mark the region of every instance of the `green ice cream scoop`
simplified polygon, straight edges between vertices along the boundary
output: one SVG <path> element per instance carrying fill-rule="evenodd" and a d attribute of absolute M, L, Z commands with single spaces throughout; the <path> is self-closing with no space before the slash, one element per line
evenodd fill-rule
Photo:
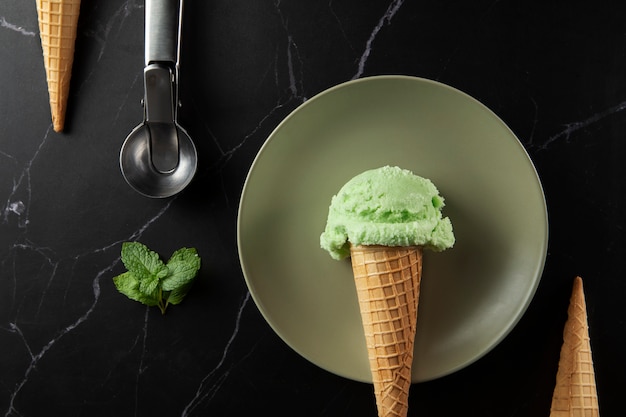
<path fill-rule="evenodd" d="M 455 239 L 449 218 L 443 218 L 441 210 L 444 206 L 444 199 L 430 180 L 418 176 L 407 170 L 396 167 L 387 166 L 366 171 L 349 180 L 331 200 L 326 227 L 320 238 L 321 247 L 329 252 L 334 259 L 342 259 L 350 256 L 350 245 L 417 246 L 436 251 L 441 251 L 454 246 Z"/>

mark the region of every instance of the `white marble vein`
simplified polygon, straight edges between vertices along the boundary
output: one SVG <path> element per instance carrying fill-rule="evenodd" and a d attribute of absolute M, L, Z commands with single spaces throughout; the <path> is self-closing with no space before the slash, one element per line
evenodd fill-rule
<path fill-rule="evenodd" d="M 111 279 L 113 269 L 120 261 L 119 255 L 108 265 L 96 273 L 91 285 L 93 300 L 89 307 L 72 322 L 54 335 L 51 339 L 47 341 L 37 353 L 33 352 L 27 339 L 20 329 L 16 319 L 8 324 L 9 331 L 18 335 L 31 359 L 23 374 L 22 378 L 17 382 L 9 395 L 9 402 L 4 417 L 19 415 L 19 411 L 15 407 L 15 400 L 23 388 L 28 382 L 31 374 L 36 368 L 38 364 L 55 345 L 60 340 L 72 332 L 86 321 L 97 307 L 101 294 L 100 282 L 103 277 Z M 55 277 L 60 260 L 55 260 L 50 248 L 39 247 L 31 242 L 14 244 L 11 253 L 15 250 L 30 250 L 44 257 L 45 262 L 52 266 L 46 287 L 42 292 L 37 314 L 39 314 L 45 297 L 52 281 Z M 120 242 L 139 239 L 145 231 L 167 211 L 175 199 L 172 199 L 138 229 L 125 238 L 88 252 L 79 254 L 74 256 L 74 261 L 91 254 L 99 253 L 118 246 Z M 144 358 L 145 346 L 147 335 L 147 311 L 144 319 L 142 356 L 138 365 L 139 375 L 145 371 Z M 1 261 L 4 266 L 7 259 Z M 31 161 L 35 159 L 36 155 Z"/>
<path fill-rule="evenodd" d="M 50 248 L 42 247 L 37 247 L 27 239 L 23 242 L 14 244 L 10 247 L 8 259 L 11 261 L 8 266 L 5 259 L 1 260 L 0 266 L 6 273 L 11 275 L 11 279 L 12 289 L 10 310 L 14 309 L 16 305 L 16 300 L 18 284 L 18 274 L 16 271 L 16 265 L 14 261 L 15 257 L 13 255 L 18 251 L 28 252 L 33 263 L 39 265 L 40 272 L 44 271 L 44 265 L 53 270 L 49 278 L 44 293 L 41 297 L 36 314 L 38 315 L 46 292 L 49 286 L 58 266 L 57 262 L 53 261 L 54 254 Z"/>
<path fill-rule="evenodd" d="M 134 88 L 140 79 L 143 80 L 143 73 L 138 72 L 135 76 L 132 82 L 128 88 L 126 93 L 120 101 L 121 104 L 118 107 L 114 117 L 112 120 L 111 125 L 114 126 L 116 125 L 122 112 L 128 111 L 127 108 L 127 104 L 132 91 L 134 93 Z M 138 99 L 137 103 L 139 106 L 142 102 Z"/>
<path fill-rule="evenodd" d="M 14 162 L 16 162 L 17 161 L 15 157 L 1 150 L 0 151 L 0 156 L 1 156 Z"/>
<path fill-rule="evenodd" d="M 298 46 L 289 30 L 288 18 L 285 17 L 281 9 L 281 0 L 274 0 L 274 7 L 281 23 L 282 28 L 285 34 L 285 44 L 286 62 L 282 64 L 280 58 L 282 47 L 277 47 L 273 66 L 274 70 L 274 82 L 277 88 L 281 88 L 280 69 L 286 66 L 287 72 L 289 97 L 279 97 L 273 107 L 268 110 L 265 114 L 251 130 L 234 146 L 228 150 L 224 150 L 219 141 L 211 131 L 209 127 L 205 126 L 209 135 L 220 151 L 221 156 L 217 164 L 219 169 L 228 163 L 233 156 L 264 126 L 266 122 L 288 103 L 293 100 L 303 104 L 307 99 L 304 90 L 302 79 L 302 73 L 304 65 L 299 53 Z"/>
<path fill-rule="evenodd" d="M 7 210 L 17 215 L 17 216 L 21 216 L 25 211 L 25 206 L 23 202 L 19 200 L 12 202 L 8 205 Z"/>
<path fill-rule="evenodd" d="M 539 116 L 538 105 L 535 99 L 531 97 L 530 99 L 533 105 L 534 109 L 533 119 L 532 122 L 532 127 L 529 135 L 525 142 L 526 146 L 530 146 L 533 144 L 535 137 L 535 133 L 539 120 Z"/>
<path fill-rule="evenodd" d="M 578 131 L 596 123 L 606 118 L 622 111 L 626 110 L 626 101 L 624 101 L 614 106 L 592 115 L 583 120 L 569 123 L 565 125 L 565 129 L 547 139 L 539 148 L 540 150 L 544 150 L 550 147 L 554 143 L 562 140 L 568 142 L 571 135 Z"/>
<path fill-rule="evenodd" d="M 393 0 L 390 4 L 386 11 L 372 31 L 366 43 L 364 51 L 359 60 L 357 72 L 352 78 L 353 80 L 359 78 L 363 75 L 367 61 L 372 51 L 372 46 L 381 29 L 382 29 L 385 24 L 389 25 L 397 12 L 405 0 Z"/>
<path fill-rule="evenodd" d="M 281 0 L 275 0 L 274 5 L 285 33 L 286 51 L 286 63 L 288 78 L 288 84 L 289 98 L 279 98 L 277 102 L 241 140 L 229 150 L 224 150 L 217 139 L 207 127 L 210 136 L 221 152 L 221 156 L 217 164 L 219 168 L 227 164 L 240 148 L 263 127 L 266 121 L 275 115 L 284 105 L 292 100 L 296 100 L 300 103 L 307 101 L 302 80 L 302 72 L 304 65 L 299 53 L 298 46 L 289 30 L 288 18 L 284 16 L 281 7 Z M 359 60 L 357 72 L 351 79 L 362 77 L 368 59 L 372 51 L 374 41 L 384 25 L 389 25 L 405 0 L 392 0 L 385 12 L 372 31 L 366 43 L 365 50 Z M 274 76 L 277 89 L 281 84 L 279 73 L 281 65 L 278 58 L 280 49 L 277 49 L 274 67 Z M 332 3 L 328 5 L 332 9 Z"/>
<path fill-rule="evenodd" d="M 355 49 L 349 39 L 344 29 L 343 24 L 335 11 L 333 7 L 333 0 L 329 0 L 328 7 L 331 14 L 337 23 L 343 39 L 352 51 L 356 50 Z"/>
<path fill-rule="evenodd" d="M 39 317 L 43 303 L 58 270 L 59 262 L 54 260 L 54 253 L 49 247 L 38 247 L 28 240 L 24 243 L 17 243 L 11 248 L 14 250 L 18 250 L 28 251 L 32 253 L 37 254 L 42 261 L 39 264 L 43 267 L 44 264 L 48 266 L 51 270 L 47 278 L 46 284 L 41 293 L 37 309 L 35 313 L 35 318 Z M 14 283 L 17 284 L 17 277 L 14 272 L 13 277 Z M 14 291 L 17 289 L 15 284 Z"/>
<path fill-rule="evenodd" d="M 16 383 L 14 390 L 10 392 L 8 408 L 4 416 L 9 417 L 12 415 L 19 415 L 18 411 L 15 407 L 15 401 L 22 388 L 27 384 L 30 374 L 36 369 L 37 365 L 45 356 L 48 351 L 60 340 L 65 336 L 70 333 L 88 319 L 91 314 L 94 310 L 100 297 L 100 281 L 101 277 L 109 274 L 118 261 L 117 259 L 113 263 L 98 272 L 95 278 L 92 282 L 92 288 L 94 300 L 90 307 L 79 317 L 72 323 L 68 325 L 48 341 L 36 355 L 30 349 L 28 349 L 31 356 L 31 360 L 24 372 L 22 379 Z M 28 342 L 21 332 L 16 332 L 21 338 L 25 346 L 28 346 Z M 18 328 L 17 323 L 8 323 L 12 327 Z"/>
<path fill-rule="evenodd" d="M 134 413 L 135 417 L 139 415 L 139 390 L 140 380 L 143 374 L 147 368 L 144 363 L 145 359 L 147 342 L 149 317 L 149 313 L 150 307 L 145 307 L 144 322 L 142 329 L 142 337 L 141 335 L 142 343 L 141 354 L 139 362 L 136 376 L 135 387 L 135 402 L 134 406 L 135 408 Z"/>
<path fill-rule="evenodd" d="M 280 70 L 286 65 L 287 72 L 289 97 L 279 98 L 276 103 L 259 121 L 235 146 L 228 150 L 224 150 L 217 139 L 207 127 L 209 135 L 220 150 L 221 156 L 217 166 L 221 167 L 228 163 L 235 153 L 246 144 L 248 140 L 256 134 L 265 124 L 271 118 L 292 99 L 302 103 L 307 100 L 302 80 L 302 73 L 304 65 L 299 52 L 298 46 L 290 32 L 288 19 L 281 10 L 281 0 L 275 0 L 274 5 L 285 34 L 285 40 L 286 62 L 282 64 L 278 58 L 282 48 L 277 48 L 274 66 L 274 77 L 277 88 L 281 87 Z M 370 34 L 363 52 L 359 60 L 357 72 L 351 79 L 359 78 L 363 75 L 367 61 L 372 51 L 374 41 L 383 27 L 389 25 L 405 0 L 393 0 Z M 333 15 L 338 19 L 332 8 L 332 1 L 329 6 Z"/>
<path fill-rule="evenodd" d="M 298 51 L 297 46 L 293 39 L 292 35 L 288 35 L 287 40 L 287 62 L 289 81 L 289 89 L 293 98 L 298 98 L 303 102 L 307 99 L 300 92 L 301 86 L 298 85 L 302 83 L 298 81 L 297 82 L 294 71 L 293 54 L 293 50 L 297 55 Z"/>
<path fill-rule="evenodd" d="M 302 69 L 304 65 L 300 57 L 297 45 L 289 29 L 288 19 L 284 15 L 280 7 L 280 0 L 276 0 L 274 4 L 278 15 L 280 19 L 283 30 L 286 35 L 286 52 L 287 60 L 286 64 L 288 73 L 289 89 L 292 98 L 297 99 L 302 102 L 306 101 L 306 98 L 303 93 L 302 78 Z M 299 69 L 298 72 L 300 77 L 296 78 L 296 71 L 295 64 L 298 64 Z"/>
<path fill-rule="evenodd" d="M 9 330 L 10 332 L 18 334 L 18 335 L 29 355 L 32 361 L 35 357 L 34 353 L 33 352 L 19 326 L 18 326 L 14 323 L 9 323 Z"/>
<path fill-rule="evenodd" d="M 31 199 L 30 171 L 33 164 L 46 143 L 52 130 L 52 124 L 50 124 L 37 148 L 30 159 L 25 163 L 23 168 L 19 174 L 13 180 L 13 187 L 6 200 L 5 205 L 2 210 L 2 223 L 8 223 L 9 214 L 13 213 L 18 214 L 20 227 L 24 228 L 29 224 L 28 213 L 29 206 Z M 26 201 L 14 199 L 19 190 L 20 191 L 22 187 L 25 187 Z M 19 212 L 15 211 L 19 206 Z"/>
<path fill-rule="evenodd" d="M 109 38 L 113 29 L 117 27 L 117 34 L 119 34 L 127 19 L 127 18 L 131 16 L 133 11 L 144 8 L 143 4 L 138 4 L 136 0 L 128 0 L 121 5 L 111 16 L 106 23 L 96 25 L 98 30 L 92 30 L 85 32 L 85 36 L 94 38 L 100 45 L 100 47 L 96 61 L 96 63 L 99 63 L 104 55 L 109 43 Z M 91 70 L 86 76 L 81 84 L 75 92 L 79 92 L 85 84 L 89 82 L 92 76 L 98 69 L 98 65 L 91 65 Z"/>
<path fill-rule="evenodd" d="M 177 196 L 174 196 L 167 201 L 154 216 L 148 219 L 143 225 L 126 237 L 107 244 L 107 245 L 77 255 L 73 258 L 77 260 L 82 257 L 93 254 L 104 252 L 114 247 L 118 246 L 122 243 L 128 241 L 134 241 L 140 239 L 144 232 L 163 216 L 166 213 L 177 198 Z"/>
<path fill-rule="evenodd" d="M 285 105 L 280 101 L 275 104 L 275 106 L 270 109 L 252 129 L 249 133 L 247 133 L 241 141 L 236 145 L 227 151 L 221 151 L 222 153 L 219 163 L 220 167 L 221 166 L 225 165 L 240 148 L 245 145 L 248 140 L 252 137 L 264 126 L 265 122 L 269 119 L 280 109 Z"/>
<path fill-rule="evenodd" d="M 213 370 L 210 371 L 202 380 L 193 398 L 186 406 L 183 410 L 181 417 L 187 417 L 197 407 L 206 401 L 210 401 L 221 387 L 223 383 L 227 378 L 230 372 L 230 368 L 225 370 L 218 375 L 216 380 L 212 382 L 214 375 L 223 367 L 225 360 L 229 353 L 232 344 L 239 332 L 240 324 L 243 312 L 250 299 L 250 293 L 247 292 L 241 303 L 237 314 L 233 331 L 223 350 L 221 358 Z"/>
<path fill-rule="evenodd" d="M 276 113 L 294 98 L 300 102 L 305 102 L 306 97 L 300 93 L 302 86 L 301 82 L 297 81 L 295 76 L 292 52 L 292 48 L 297 49 L 291 35 L 287 35 L 287 64 L 289 80 L 289 86 L 290 96 L 287 98 L 278 98 L 276 102 L 238 143 L 230 149 L 226 150 L 222 147 L 218 138 L 214 135 L 209 127 L 205 126 L 208 133 L 219 150 L 221 154 L 220 158 L 217 164 L 219 169 L 227 164 L 234 155 L 260 130 L 263 128 L 267 121 L 271 119 Z M 279 68 L 278 57 L 279 54 L 277 50 L 274 66 L 274 81 L 277 88 L 280 86 Z"/>
<path fill-rule="evenodd" d="M 33 37 L 38 34 L 36 33 L 38 32 L 28 30 L 20 26 L 8 22 L 4 16 L 0 16 L 0 27 L 8 29 L 19 33 L 26 36 Z"/>
<path fill-rule="evenodd" d="M 97 62 L 99 62 L 103 56 L 108 43 L 108 39 L 113 29 L 117 26 L 117 33 L 118 35 L 126 20 L 135 10 L 144 8 L 143 3 L 139 4 L 136 0 L 128 0 L 121 5 L 110 17 L 104 24 L 97 24 L 97 30 L 92 30 L 86 33 L 86 35 L 94 38 L 100 45 L 100 49 L 98 55 Z"/>

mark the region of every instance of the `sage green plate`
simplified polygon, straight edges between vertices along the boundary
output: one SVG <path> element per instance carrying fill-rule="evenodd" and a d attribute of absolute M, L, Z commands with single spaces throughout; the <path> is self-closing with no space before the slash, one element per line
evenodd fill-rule
<path fill-rule="evenodd" d="M 413 382 L 431 380 L 451 373 L 472 363 L 496 346 L 514 327 L 530 303 L 542 274 L 547 249 L 548 227 L 545 198 L 534 166 L 517 138 L 498 117 L 478 101 L 455 89 L 431 80 L 402 76 L 380 76 L 343 83 L 311 98 L 289 115 L 272 133 L 260 151 L 249 172 L 240 201 L 238 224 L 238 247 L 243 273 L 252 297 L 267 322 L 287 344 L 305 358 L 330 372 L 358 381 L 371 382 L 365 342 L 349 260 L 335 261 L 319 247 L 319 237 L 324 228 L 331 197 L 353 176 L 365 170 L 386 165 L 396 165 L 432 180 L 445 198 L 444 214 L 452 220 L 457 242 L 454 248 L 442 253 L 425 252 L 413 371 Z"/>

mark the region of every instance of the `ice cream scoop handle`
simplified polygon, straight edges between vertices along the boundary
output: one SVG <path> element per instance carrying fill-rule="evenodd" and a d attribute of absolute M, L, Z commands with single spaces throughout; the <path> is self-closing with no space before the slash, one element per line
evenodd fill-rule
<path fill-rule="evenodd" d="M 158 62 L 169 62 L 175 64 L 178 62 L 178 39 L 180 35 L 179 14 L 183 0 L 145 0 L 145 65 Z"/>

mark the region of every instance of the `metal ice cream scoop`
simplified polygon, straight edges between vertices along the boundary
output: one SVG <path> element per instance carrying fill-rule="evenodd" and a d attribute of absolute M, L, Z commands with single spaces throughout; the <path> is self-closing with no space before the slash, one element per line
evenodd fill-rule
<path fill-rule="evenodd" d="M 197 152 L 193 142 L 187 133 L 178 123 L 178 91 L 179 61 L 183 6 L 183 0 L 145 0 L 145 67 L 143 72 L 144 78 L 144 121 L 131 132 L 123 143 L 120 153 L 120 166 L 122 174 L 129 185 L 138 192 L 148 197 L 161 198 L 169 197 L 181 191 L 190 183 L 197 169 Z"/>

